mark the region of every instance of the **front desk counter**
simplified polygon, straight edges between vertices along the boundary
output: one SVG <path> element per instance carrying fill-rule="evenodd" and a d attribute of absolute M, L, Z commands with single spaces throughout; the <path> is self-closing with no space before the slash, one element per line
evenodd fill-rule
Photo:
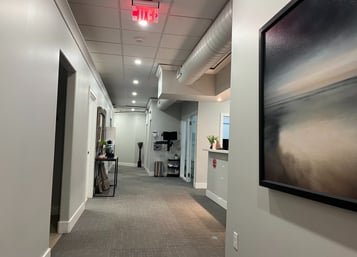
<path fill-rule="evenodd" d="M 228 175 L 228 161 L 229 151 L 225 150 L 208 150 L 208 166 L 207 183 L 206 196 L 227 210 L 227 197 Z"/>

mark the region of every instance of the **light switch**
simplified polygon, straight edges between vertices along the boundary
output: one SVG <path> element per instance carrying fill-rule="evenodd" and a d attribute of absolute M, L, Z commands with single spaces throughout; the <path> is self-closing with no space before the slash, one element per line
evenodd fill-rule
<path fill-rule="evenodd" d="M 237 252 L 238 250 L 238 233 L 237 232 L 233 232 L 233 247 Z"/>

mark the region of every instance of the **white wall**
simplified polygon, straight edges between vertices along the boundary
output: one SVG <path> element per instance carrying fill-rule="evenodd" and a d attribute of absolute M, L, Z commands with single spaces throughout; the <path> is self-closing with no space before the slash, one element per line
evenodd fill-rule
<path fill-rule="evenodd" d="M 197 116 L 198 108 L 198 102 L 194 101 L 185 101 L 181 102 L 181 150 L 180 173 L 180 177 L 184 178 L 185 160 L 185 153 L 186 155 L 185 150 L 187 153 L 187 149 L 185 149 L 186 145 L 187 138 L 186 137 L 187 131 L 186 124 L 187 120 L 193 115 L 196 114 Z M 197 125 L 196 128 L 197 130 Z"/>
<path fill-rule="evenodd" d="M 226 90 L 230 88 L 231 82 L 230 84 L 231 63 L 228 63 L 220 72 L 216 74 L 215 79 L 216 91 L 216 95 L 220 94 Z"/>
<path fill-rule="evenodd" d="M 190 86 L 184 85 L 179 83 L 179 82 L 176 78 L 176 72 L 163 70 L 159 79 L 158 88 L 158 97 L 166 99 L 175 99 L 182 100 L 193 101 L 199 98 L 202 99 L 209 99 L 216 95 L 215 84 L 215 75 L 206 74 L 204 75 Z"/>
<path fill-rule="evenodd" d="M 353 257 L 357 256 L 357 213 L 341 209 L 258 186 L 259 165 L 258 145 L 258 56 L 259 28 L 283 7 L 289 1 L 285 0 L 260 1 L 256 0 L 238 0 L 233 2 L 232 68 L 231 105 L 231 131 L 230 140 L 228 194 L 227 231 L 226 238 L 226 257 L 240 256 L 245 257 L 299 257 L 303 256 L 320 257 Z M 235 251 L 232 246 L 233 238 L 233 231 L 237 231 L 239 235 L 239 252 Z"/>
<path fill-rule="evenodd" d="M 145 120 L 146 118 L 145 113 L 140 113 L 134 112 L 132 113 L 115 113 L 113 117 L 113 126 L 116 127 L 116 139 L 115 146 L 116 154 L 119 158 L 119 163 L 126 165 L 137 165 L 138 157 L 139 150 L 137 144 L 139 142 L 145 142 Z M 142 165 L 145 159 L 144 154 L 144 146 L 142 150 Z"/>
<path fill-rule="evenodd" d="M 194 184 L 195 187 L 200 188 L 206 188 L 207 180 L 207 172 L 208 168 L 207 164 L 208 160 L 208 152 L 202 149 L 209 149 L 209 143 L 207 139 L 207 135 L 214 135 L 219 136 L 220 130 L 220 121 L 221 113 L 229 113 L 230 101 L 223 102 L 199 102 L 198 107 L 197 134 L 196 162 L 196 174 Z"/>
<path fill-rule="evenodd" d="M 168 158 L 174 158 L 175 153 L 180 156 L 180 140 L 173 141 L 174 145 L 168 153 L 167 146 L 162 144 L 162 151 L 153 151 L 153 142 L 163 140 L 160 134 L 164 131 L 178 131 L 178 139 L 180 139 L 180 124 L 181 108 L 180 104 L 175 104 L 171 106 L 166 110 L 162 111 L 157 108 L 157 101 L 153 99 L 149 108 L 148 117 L 148 124 L 152 123 L 151 124 L 151 128 L 149 130 L 149 141 L 146 146 L 147 155 L 146 158 L 147 158 L 146 167 L 150 175 L 153 175 L 155 161 L 163 161 L 165 169 L 166 171 L 167 161 Z M 159 136 L 156 138 L 153 137 L 152 132 L 158 132 Z"/>
<path fill-rule="evenodd" d="M 196 113 L 197 113 L 198 109 L 198 102 L 192 101 L 185 101 L 181 103 L 181 120 L 183 120 L 190 117 L 192 115 Z"/>
<path fill-rule="evenodd" d="M 228 154 L 224 152 L 213 152 L 216 150 L 208 151 L 208 166 L 207 183 L 206 196 L 208 197 L 227 210 L 227 199 L 228 177 Z M 216 167 L 213 166 L 213 161 L 216 160 Z"/>
<path fill-rule="evenodd" d="M 73 121 L 72 127 L 73 135 L 71 142 L 70 183 L 67 188 L 70 193 L 65 198 L 66 204 L 65 208 L 66 218 L 71 218 L 85 200 L 85 175 L 87 144 L 88 89 L 90 85 L 96 94 L 98 104 L 108 109 L 112 107 L 110 102 L 99 86 L 98 77 L 93 74 L 63 20 L 56 6 L 54 1 L 42 0 L 1 0 L 0 5 L 0 29 L 2 33 L 2 42 L 0 50 L 1 85 L 0 104 L 1 129 L 0 138 L 0 179 L 3 183 L 0 189 L 1 210 L 0 215 L 0 246 L 1 256 L 12 257 L 42 257 L 48 252 L 50 210 L 53 164 L 59 56 L 59 50 L 63 52 L 76 71 L 76 78 Z"/>

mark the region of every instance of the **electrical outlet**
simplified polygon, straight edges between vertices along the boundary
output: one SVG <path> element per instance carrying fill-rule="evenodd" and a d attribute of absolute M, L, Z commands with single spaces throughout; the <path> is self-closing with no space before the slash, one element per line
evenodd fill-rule
<path fill-rule="evenodd" d="M 237 252 L 238 250 L 238 233 L 237 232 L 233 232 L 233 247 Z"/>

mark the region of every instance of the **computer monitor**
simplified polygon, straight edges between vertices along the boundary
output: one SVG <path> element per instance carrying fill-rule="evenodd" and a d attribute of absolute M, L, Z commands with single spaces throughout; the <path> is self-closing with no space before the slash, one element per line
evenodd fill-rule
<path fill-rule="evenodd" d="M 228 150 L 229 148 L 229 139 L 223 139 L 222 144 L 222 146 L 224 150 Z"/>
<path fill-rule="evenodd" d="M 166 131 L 162 133 L 163 139 L 164 140 L 177 140 L 177 133 L 176 131 L 170 132 Z"/>

